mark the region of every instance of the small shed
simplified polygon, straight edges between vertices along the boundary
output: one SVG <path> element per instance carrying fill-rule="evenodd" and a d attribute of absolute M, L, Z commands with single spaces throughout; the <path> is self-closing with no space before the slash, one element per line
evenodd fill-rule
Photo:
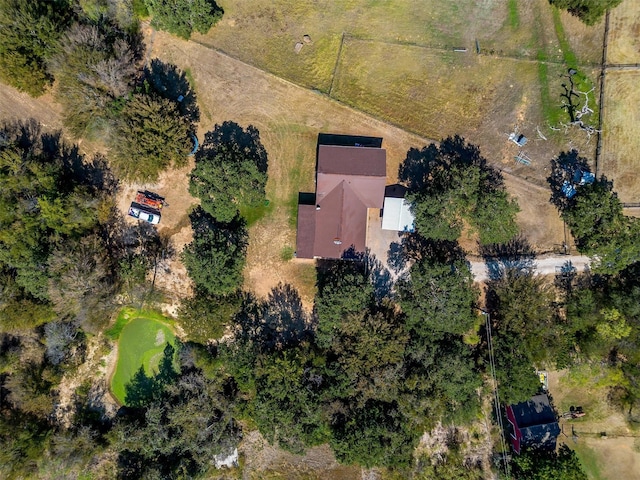
<path fill-rule="evenodd" d="M 410 204 L 403 198 L 385 197 L 384 199 L 382 223 L 382 229 L 405 232 L 414 232 L 414 216 L 410 209 Z"/>
<path fill-rule="evenodd" d="M 382 229 L 385 230 L 405 232 L 414 232 L 414 216 L 410 209 L 410 203 L 405 200 L 405 196 L 407 192 L 407 188 L 399 183 L 385 186 L 384 200 L 382 214 Z"/>
<path fill-rule="evenodd" d="M 529 447 L 543 449 L 555 450 L 557 439 L 560 433 L 560 429 L 557 421 L 557 417 L 552 407 L 546 394 L 541 394 L 533 397 L 525 402 L 507 406 L 506 411 L 511 430 L 510 438 L 514 451 L 519 454 L 522 447 Z"/>
<path fill-rule="evenodd" d="M 525 145 L 527 143 L 528 139 L 522 134 L 517 134 L 516 132 L 512 132 L 509 136 L 509 140 L 510 140 L 515 143 L 519 146 L 521 147 Z"/>

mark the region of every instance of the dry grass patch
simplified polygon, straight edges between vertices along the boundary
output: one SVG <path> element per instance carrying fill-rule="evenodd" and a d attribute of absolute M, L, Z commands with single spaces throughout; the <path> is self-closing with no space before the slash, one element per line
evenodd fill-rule
<path fill-rule="evenodd" d="M 473 141 L 472 134 L 482 127 L 484 121 L 498 104 L 512 105 L 511 117 L 503 120 L 515 122 L 516 112 L 524 96 L 535 94 L 528 86 L 537 84 L 537 71 L 534 63 L 517 64 L 513 62 L 467 53 L 457 53 L 446 51 L 435 52 L 425 48 L 348 39 L 345 43 L 333 92 L 334 97 L 374 115 L 384 118 L 427 137 L 437 139 L 458 133 Z M 501 129 L 507 133 L 509 127 Z M 503 133 L 495 130 L 494 135 Z"/>
<path fill-rule="evenodd" d="M 220 2 L 225 10 L 225 18 L 205 36 L 195 36 L 196 40 L 209 44 L 245 61 L 305 86 L 327 92 L 331 83 L 331 77 L 338 53 L 342 32 L 375 37 L 382 40 L 410 42 L 431 45 L 445 45 L 460 44 L 473 28 L 480 32 L 494 31 L 501 24 L 491 27 L 496 21 L 494 5 L 503 2 L 484 2 L 482 6 L 471 0 L 459 0 L 455 2 L 442 2 L 438 0 L 428 0 L 424 2 L 372 2 L 361 0 L 337 0 L 320 4 L 312 0 L 302 0 L 295 2 L 284 0 L 242 0 L 231 2 Z M 304 45 L 299 54 L 294 51 L 295 44 L 302 41 L 304 35 L 308 35 L 313 42 Z M 468 18 L 475 18 L 474 23 L 467 22 Z M 499 10 L 507 10 L 501 5 Z"/>
<path fill-rule="evenodd" d="M 640 166 L 637 153 L 640 149 L 640 112 L 638 108 L 640 101 L 640 71 L 609 71 L 606 76 L 605 91 L 605 106 L 603 122 L 603 149 L 602 153 L 600 171 L 614 181 L 614 189 L 624 203 L 636 203 L 640 201 L 640 184 L 637 173 Z"/>
<path fill-rule="evenodd" d="M 600 22 L 593 26 L 587 26 L 578 18 L 570 14 L 564 10 L 560 10 L 559 15 L 568 41 L 572 50 L 576 55 L 580 63 L 597 65 L 601 63 L 604 35 L 604 17 Z M 608 47 L 611 48 L 611 43 Z"/>
<path fill-rule="evenodd" d="M 483 154 L 489 161 L 510 172 L 533 179 L 544 185 L 549 160 L 561 150 L 573 147 L 591 153 L 595 147 L 595 139 L 588 145 L 586 135 L 577 129 L 571 129 L 567 132 L 553 132 L 549 127 L 548 110 L 553 110 L 562 121 L 566 115 L 560 109 L 561 85 L 566 68 L 560 64 L 546 64 L 543 77 L 540 71 L 540 65 L 536 62 L 449 51 L 437 51 L 414 46 L 398 45 L 347 38 L 344 45 L 333 92 L 335 98 L 378 117 L 388 119 L 406 129 L 430 138 L 439 139 L 450 135 L 459 134 L 480 147 Z M 507 140 L 508 135 L 516 127 L 530 139 L 523 150 Z M 524 151 L 533 163 L 525 168 L 513 160 L 520 150 Z M 547 140 L 536 134 L 539 128 Z"/>
<path fill-rule="evenodd" d="M 336 0 L 331 2 L 274 0 L 238 0 L 220 2 L 226 11 L 223 20 L 206 35 L 194 36 L 195 40 L 215 47 L 240 59 L 304 86 L 325 92 L 329 91 L 343 31 L 353 36 L 386 42 L 396 42 L 449 49 L 461 46 L 475 51 L 477 40 L 483 50 L 500 52 L 506 55 L 536 59 L 539 49 L 543 50 L 548 58 L 562 59 L 553 30 L 551 8 L 546 0 L 513 3 L 512 10 L 504 0 L 458 0 L 444 2 L 440 0 L 424 0 L 420 2 L 373 2 L 366 0 Z M 299 42 L 304 44 L 297 54 L 294 47 Z M 311 43 L 303 42 L 303 35 L 309 35 Z"/>
<path fill-rule="evenodd" d="M 610 26 L 608 42 L 607 59 L 607 63 L 616 63 L 621 64 L 636 63 L 640 63 L 640 2 L 633 0 L 627 0 L 622 2 L 619 6 L 610 11 Z"/>

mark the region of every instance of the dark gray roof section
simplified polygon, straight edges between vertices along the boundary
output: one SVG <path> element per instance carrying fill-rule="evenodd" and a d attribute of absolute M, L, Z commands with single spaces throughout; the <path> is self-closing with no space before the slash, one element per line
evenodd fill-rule
<path fill-rule="evenodd" d="M 385 190 L 384 197 L 387 198 L 405 198 L 406 193 L 408 188 L 400 184 L 393 184 L 385 186 Z"/>
<path fill-rule="evenodd" d="M 522 429 L 532 426 L 556 422 L 557 420 L 556 415 L 551 406 L 547 394 L 537 395 L 526 401 L 511 406 L 518 426 Z"/>
<path fill-rule="evenodd" d="M 560 428 L 557 422 L 553 421 L 553 422 L 541 425 L 537 425 L 526 428 L 521 428 L 521 432 L 522 436 L 521 441 L 521 447 L 556 448 L 557 437 L 560 435 Z"/>
<path fill-rule="evenodd" d="M 326 145 L 347 146 L 362 147 L 381 148 L 383 139 L 378 137 L 332 134 L 320 133 L 318 137 L 318 145 Z"/>

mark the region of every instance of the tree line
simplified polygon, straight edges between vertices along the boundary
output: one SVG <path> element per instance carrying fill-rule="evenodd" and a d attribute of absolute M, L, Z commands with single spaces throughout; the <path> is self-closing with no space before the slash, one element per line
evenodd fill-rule
<path fill-rule="evenodd" d="M 263 202 L 268 158 L 256 129 L 226 122 L 207 134 L 191 175 L 191 190 L 202 202 L 189 214 L 195 237 L 181 255 L 195 286 L 194 296 L 184 300 L 178 316 L 190 342 L 178 346 L 179 369 L 166 360 L 156 377 L 139 372 L 128 389 L 128 405 L 116 419 L 108 417 L 96 399 L 95 384 L 77 389 L 72 426 L 64 429 L 52 416 L 59 382 L 66 371 L 77 367 L 84 359 L 87 336 L 103 329 L 111 311 L 121 302 L 153 304 L 155 294 L 146 274 L 171 247 L 149 226 L 126 227 L 111 200 L 116 181 L 100 157 L 89 163 L 54 135 L 46 135 L 35 123 L 7 125 L 2 136 L 4 222 L 16 229 L 3 229 L 0 257 L 3 261 L 2 420 L 5 425 L 22 425 L 23 436 L 3 435 L 6 475 L 34 475 L 37 470 L 51 468 L 52 455 L 70 472 L 89 466 L 91 458 L 112 454 L 119 478 L 206 476 L 212 472 L 213 455 L 227 453 L 238 444 L 244 423 L 254 423 L 269 441 L 296 453 L 322 443 L 329 443 L 340 461 L 369 467 L 384 466 L 406 476 L 482 478 L 481 465 L 468 463 L 455 440 L 446 459 L 412 464 L 413 449 L 424 432 L 443 422 L 466 426 L 480 413 L 486 352 L 480 327 L 478 293 L 463 251 L 456 242 L 419 229 L 397 247 L 410 267 L 393 294 L 380 296 L 375 287 L 378 264 L 366 254 L 351 262 L 325 261 L 318 264 L 318 291 L 313 312 L 306 312 L 294 287 L 279 284 L 265 300 L 242 290 L 242 271 L 248 237 L 242 212 Z M 517 275 L 510 269 L 491 287 L 493 324 L 506 340 L 496 348 L 499 378 L 509 401 L 521 401 L 536 391 L 532 362 L 552 360 L 534 357 L 551 335 L 533 321 L 550 326 L 547 285 L 522 267 Z M 444 162 L 458 163 L 457 178 L 423 172 L 424 183 L 409 187 L 416 204 L 440 198 L 447 185 L 435 185 L 433 178 L 455 183 L 470 169 L 469 197 L 452 196 L 446 208 L 473 216 L 470 198 L 495 195 L 501 208 L 490 223 L 475 223 L 479 239 L 483 228 L 507 243 L 486 245 L 487 252 L 514 249 L 519 240 L 510 239 L 516 209 L 505 193 L 500 174 L 487 166 L 475 148 L 456 138 L 423 149 L 425 159 L 410 151 L 407 162 L 439 172 Z M 532 343 L 513 360 L 514 338 Z"/>
<path fill-rule="evenodd" d="M 149 0 L 130 2 L 111 0 L 57 0 L 53 2 L 41 0 L 1 0 L 0 5 L 0 78 L 5 82 L 36 97 L 50 90 L 63 108 L 64 125 L 77 137 L 101 138 L 108 145 L 111 165 L 120 178 L 138 181 L 154 181 L 165 168 L 183 166 L 194 145 L 195 122 L 200 120 L 194 93 L 184 73 L 155 59 L 147 66 L 143 66 L 144 48 L 137 18 L 148 8 L 153 15 L 153 26 L 188 38 L 193 30 L 205 33 L 220 18 L 222 11 L 212 0 L 186 1 Z"/>

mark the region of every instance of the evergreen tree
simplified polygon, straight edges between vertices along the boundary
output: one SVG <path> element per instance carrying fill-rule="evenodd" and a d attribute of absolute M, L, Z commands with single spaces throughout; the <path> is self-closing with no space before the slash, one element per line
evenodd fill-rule
<path fill-rule="evenodd" d="M 167 31 L 185 39 L 189 39 L 193 31 L 205 34 L 209 31 L 211 27 L 221 19 L 224 11 L 218 6 L 214 0 L 144 0 L 147 7 L 152 16 L 152 26 L 158 29 Z"/>
<path fill-rule="evenodd" d="M 212 295 L 226 295 L 235 292 L 242 283 L 242 271 L 244 266 L 247 242 L 247 234 L 243 223 L 239 221 L 235 224 L 221 224 L 216 222 L 198 206 L 190 215 L 194 232 L 194 240 L 182 251 L 182 259 L 191 278 L 198 288 L 202 289 Z"/>
<path fill-rule="evenodd" d="M 0 0 L 0 78 L 11 85 L 33 96 L 40 96 L 53 81 L 53 77 L 47 69 L 47 60 L 57 51 L 59 39 L 70 22 L 72 15 L 68 0 Z"/>
<path fill-rule="evenodd" d="M 245 208 L 254 208 L 263 204 L 265 196 L 265 186 L 267 179 L 267 154 L 260 140 L 258 129 L 250 125 L 246 130 L 233 122 L 225 122 L 221 125 L 216 125 L 213 131 L 205 134 L 205 140 L 196 155 L 196 165 L 191 175 L 189 192 L 201 200 L 202 209 L 220 222 L 229 222 Z"/>
<path fill-rule="evenodd" d="M 187 119 L 180 115 L 176 102 L 154 94 L 136 93 L 125 104 L 116 122 L 116 129 L 111 160 L 113 166 L 120 176 L 128 180 L 141 182 L 156 181 L 160 172 L 170 167 L 181 167 L 186 164 L 187 156 L 192 146 L 189 134 L 193 127 Z"/>

